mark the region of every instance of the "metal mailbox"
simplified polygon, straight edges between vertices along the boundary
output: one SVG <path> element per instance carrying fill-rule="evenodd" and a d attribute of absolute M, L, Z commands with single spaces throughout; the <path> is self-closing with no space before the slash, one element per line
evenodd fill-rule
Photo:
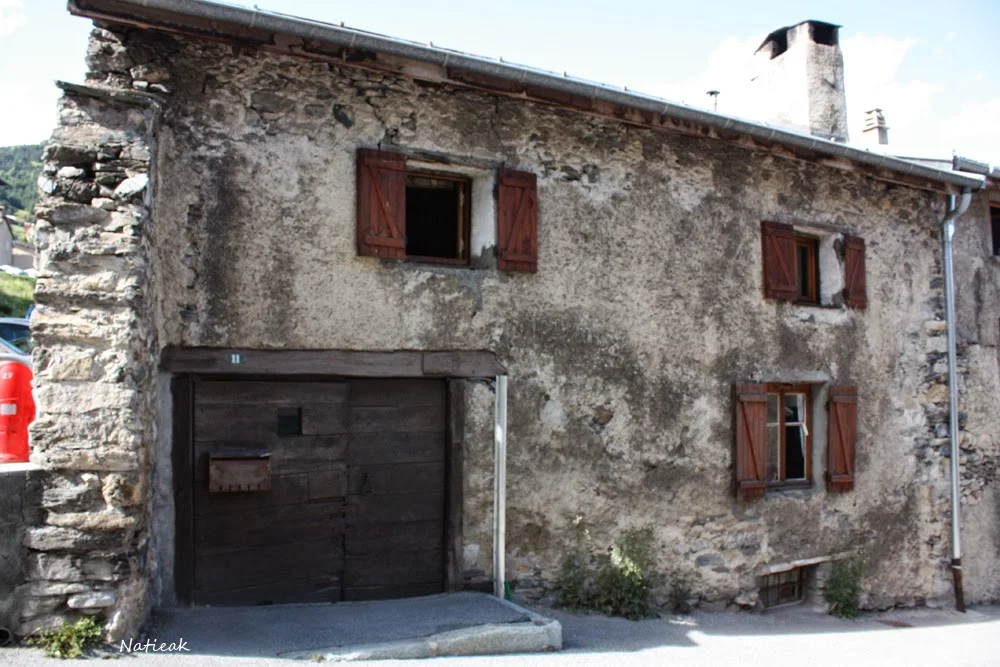
<path fill-rule="evenodd" d="M 271 491 L 270 452 L 251 452 L 249 453 L 217 454 L 209 456 L 209 493 L 253 492 Z"/>

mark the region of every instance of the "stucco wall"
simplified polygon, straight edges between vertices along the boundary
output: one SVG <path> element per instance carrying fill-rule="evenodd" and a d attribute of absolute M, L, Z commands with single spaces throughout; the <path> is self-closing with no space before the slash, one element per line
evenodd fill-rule
<path fill-rule="evenodd" d="M 959 367 L 963 371 L 959 385 L 961 410 L 965 413 L 964 428 L 961 438 L 963 567 L 970 594 L 974 600 L 1000 600 L 1000 258 L 992 256 L 992 237 L 990 223 L 990 199 L 996 207 L 1000 202 L 1000 192 L 983 192 L 975 195 L 968 211 L 957 222 L 954 240 Z"/>
<path fill-rule="evenodd" d="M 170 52 L 171 96 L 160 139 L 156 251 L 159 338 L 162 344 L 323 349 L 491 349 L 510 371 L 509 570 L 522 585 L 542 589 L 555 578 L 573 518 L 581 514 L 604 545 L 624 526 L 654 525 L 664 570 L 683 572 L 704 600 L 728 599 L 755 585 L 759 566 L 857 549 L 868 558 L 867 604 L 882 605 L 948 596 L 940 502 L 946 490 L 947 459 L 923 460 L 927 354 L 941 346 L 935 319 L 940 305 L 937 225 L 945 203 L 939 196 L 704 140 L 658 132 L 473 92 L 216 45 L 177 42 L 157 48 Z M 355 150 L 378 142 L 531 170 L 539 176 L 539 270 L 537 276 L 395 264 L 355 256 Z M 822 489 L 826 434 L 816 428 L 813 489 L 775 494 L 744 507 L 732 493 L 732 383 L 770 380 L 857 384 L 861 398 L 857 489 L 831 497 Z M 759 222 L 768 218 L 855 232 L 867 239 L 869 306 L 866 312 L 778 304 L 762 298 Z M 478 384 L 470 394 L 466 497 L 467 568 L 489 571 L 490 389 Z"/>

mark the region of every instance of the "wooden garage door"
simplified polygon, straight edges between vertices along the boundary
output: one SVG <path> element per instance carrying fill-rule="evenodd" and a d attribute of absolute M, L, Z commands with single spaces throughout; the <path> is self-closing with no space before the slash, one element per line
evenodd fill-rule
<path fill-rule="evenodd" d="M 443 382 L 424 380 L 352 380 L 333 382 L 229 381 L 207 380 L 194 383 L 193 466 L 193 527 L 194 557 L 192 599 L 195 604 L 255 604 L 392 598 L 441 592 L 444 584 L 445 444 L 445 388 Z M 210 492 L 209 457 L 251 456 L 270 453 L 270 490 L 246 492 Z"/>

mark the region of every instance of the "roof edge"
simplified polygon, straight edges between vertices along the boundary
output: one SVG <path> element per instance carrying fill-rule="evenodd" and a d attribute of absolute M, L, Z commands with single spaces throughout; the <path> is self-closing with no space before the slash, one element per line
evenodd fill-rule
<path fill-rule="evenodd" d="M 953 187 L 979 189 L 983 184 L 983 179 L 948 171 L 944 171 L 785 129 L 672 102 L 655 97 L 528 67 L 313 20 L 201 0 L 68 0 L 68 9 L 73 14 L 99 20 L 131 24 L 142 18 L 143 26 L 178 31 L 178 26 L 166 21 L 165 14 L 236 26 L 246 31 L 263 31 L 317 41 L 344 48 L 373 52 L 421 62 L 444 68 L 462 68 L 486 76 L 518 84 L 538 87 L 591 100 L 629 107 L 639 111 L 656 113 L 683 121 L 699 123 L 724 132 L 735 133 L 830 157 L 843 159 L 870 167 Z"/>

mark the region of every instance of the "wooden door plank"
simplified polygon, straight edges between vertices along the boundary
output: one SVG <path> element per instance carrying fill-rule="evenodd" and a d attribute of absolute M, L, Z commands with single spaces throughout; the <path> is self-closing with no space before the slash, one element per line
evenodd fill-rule
<path fill-rule="evenodd" d="M 343 566 L 342 540 L 338 537 L 283 544 L 233 548 L 202 552 L 196 565 L 195 588 L 201 591 L 215 591 L 228 590 L 257 585 L 263 582 L 275 583 L 303 578 L 319 579 L 340 571 Z"/>
<path fill-rule="evenodd" d="M 437 462 L 442 462 L 444 457 L 443 447 L 444 433 L 352 433 L 349 437 L 349 445 L 347 458 L 349 465 Z"/>
<path fill-rule="evenodd" d="M 339 405 L 346 404 L 348 399 L 348 386 L 346 382 L 249 381 L 246 380 L 204 380 L 199 383 L 198 406 L 256 404 L 289 407 L 304 403 Z"/>
<path fill-rule="evenodd" d="M 399 405 L 382 407 L 362 406 L 352 406 L 350 412 L 350 430 L 352 434 L 369 433 L 424 433 L 431 432 L 444 434 L 445 428 L 445 415 L 443 409 L 430 409 L 426 406 Z"/>
<path fill-rule="evenodd" d="M 304 504 L 262 508 L 253 512 L 241 510 L 232 512 L 220 512 L 199 516 L 195 523 L 196 551 L 212 548 L 243 546 L 259 546 L 300 541 L 306 536 L 318 538 L 331 537 L 342 534 L 344 527 L 344 505 L 342 501 L 332 500 Z"/>
<path fill-rule="evenodd" d="M 441 461 L 431 463 L 412 463 L 355 465 L 350 468 L 348 488 L 353 495 L 380 495 L 390 493 L 440 494 L 445 484 L 445 470 Z"/>

